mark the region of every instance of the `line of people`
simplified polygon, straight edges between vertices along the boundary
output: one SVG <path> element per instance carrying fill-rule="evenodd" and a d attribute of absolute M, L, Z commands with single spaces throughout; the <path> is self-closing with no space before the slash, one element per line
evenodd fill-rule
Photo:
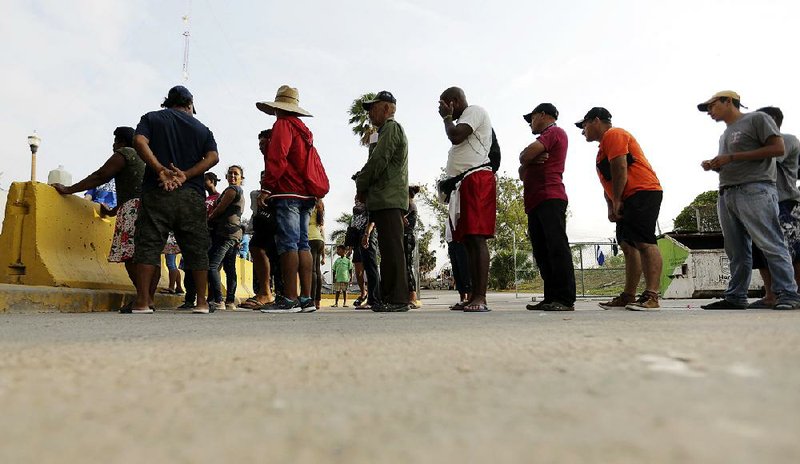
<path fill-rule="evenodd" d="M 159 258 L 173 232 L 192 288 L 194 313 L 210 312 L 205 296 L 208 277 L 211 281 L 212 308 L 221 301 L 219 267 L 241 237 L 240 217 L 244 206 L 243 169 L 235 164 L 226 173 L 230 185 L 208 211 L 205 205 L 203 176 L 219 159 L 213 133 L 195 118 L 194 98 L 184 86 L 171 88 L 161 110 L 145 113 L 136 129 L 122 128 L 115 132 L 114 154 L 102 168 L 72 187 L 56 186 L 60 193 L 73 193 L 116 179 L 119 199 L 118 226 L 122 231 L 111 250 L 126 249 L 126 268 L 138 291 L 129 312 L 152 313 L 153 294 L 158 277 Z M 800 237 L 797 180 L 797 139 L 779 132 L 783 114 L 771 106 L 753 113 L 741 114 L 739 95 L 725 90 L 697 107 L 728 126 L 720 140 L 719 155 L 701 163 L 702 169 L 720 172 L 719 212 L 732 278 L 724 299 L 703 307 L 707 309 L 739 309 L 747 307 L 747 291 L 753 261 L 750 241 L 759 247 L 763 262 L 756 263 L 768 285 L 768 296 L 750 307 L 800 308 L 792 264 L 797 262 Z M 300 106 L 298 89 L 281 85 L 274 100 L 255 103 L 259 110 L 276 118 L 272 128 L 259 133 L 259 146 L 265 162 L 260 191 L 250 195 L 254 202 L 252 249 L 257 293 L 241 307 L 271 313 L 314 312 L 319 306 L 322 282 L 319 264 L 324 254 L 324 205 L 321 200 L 329 189 L 327 176 L 313 142 L 313 134 L 301 119 L 312 115 Z M 353 219 L 344 244 L 352 249 L 356 275 L 367 274 L 358 280 L 361 292 L 357 305 L 378 312 L 402 312 L 416 306 L 416 282 L 410 269 L 416 214 L 413 198 L 417 191 L 408 185 L 408 143 L 404 129 L 394 118 L 398 102 L 392 93 L 384 90 L 362 105 L 376 131 L 370 138 L 368 160 L 354 176 L 356 192 Z M 455 244 L 450 248 L 462 274 L 468 274 L 469 287 L 460 286 L 460 301 L 450 309 L 468 312 L 490 312 L 486 298 L 489 264 L 487 240 L 494 237 L 496 217 L 496 171 L 499 165 L 499 146 L 487 111 L 469 103 L 462 88 L 450 87 L 440 95 L 438 111 L 451 146 L 438 193 L 448 206 L 447 241 L 463 245 L 464 260 Z M 616 223 L 616 239 L 625 253 L 625 291 L 601 306 L 606 309 L 655 310 L 659 308 L 659 282 L 662 264 L 654 233 L 664 193 L 657 176 L 632 133 L 612 125 L 609 110 L 594 106 L 576 124 L 587 142 L 599 142 L 595 166 L 604 193 L 609 221 Z M 559 113 L 554 104 L 541 103 L 523 117 L 537 138 L 519 154 L 519 170 L 534 257 L 545 284 L 543 302 L 526 307 L 531 310 L 566 311 L 575 309 L 575 277 L 566 229 L 567 194 L 562 182 L 569 137 L 557 124 Z M 637 287 L 643 274 L 646 288 L 637 297 Z M 229 282 L 227 304 L 230 300 L 235 282 Z"/>

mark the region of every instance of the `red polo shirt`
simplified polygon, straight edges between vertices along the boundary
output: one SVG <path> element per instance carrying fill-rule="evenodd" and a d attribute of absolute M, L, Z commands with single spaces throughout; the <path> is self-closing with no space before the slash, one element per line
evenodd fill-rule
<path fill-rule="evenodd" d="M 544 163 L 540 164 L 531 163 L 527 165 L 523 175 L 524 198 L 525 211 L 528 213 L 545 200 L 554 199 L 568 200 L 563 180 L 563 175 L 568 145 L 568 140 L 565 130 L 555 125 L 551 125 L 542 132 L 537 139 L 544 147 L 549 157 Z"/>

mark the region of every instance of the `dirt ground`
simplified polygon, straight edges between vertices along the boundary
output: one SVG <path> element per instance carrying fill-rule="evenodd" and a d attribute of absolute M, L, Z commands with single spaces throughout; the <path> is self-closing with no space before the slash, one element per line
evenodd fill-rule
<path fill-rule="evenodd" d="M 411 463 L 555 462 L 562 463 L 800 463 L 800 311 L 698 311 L 701 301 L 671 301 L 657 314 L 598 310 L 595 301 L 581 301 L 574 313 L 541 313 L 524 310 L 527 298 L 492 294 L 492 313 L 468 314 L 447 311 L 453 293 L 426 292 L 423 310 L 391 315 L 330 308 L 313 314 L 273 315 L 231 312 L 200 316 L 161 310 L 149 316 L 109 314 L 0 314 L 0 463 L 197 463 L 204 462 Z"/>

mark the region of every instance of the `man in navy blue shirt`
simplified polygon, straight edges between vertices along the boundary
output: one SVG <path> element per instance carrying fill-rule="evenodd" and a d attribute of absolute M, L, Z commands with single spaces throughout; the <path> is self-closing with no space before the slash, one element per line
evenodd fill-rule
<path fill-rule="evenodd" d="M 162 104 L 163 110 L 150 112 L 142 117 L 136 129 L 134 146 L 146 165 L 143 181 L 141 207 L 136 223 L 134 260 L 137 264 L 137 298 L 131 308 L 131 313 L 144 314 L 153 312 L 152 291 L 158 280 L 156 276 L 161 264 L 160 256 L 169 234 L 172 230 L 183 255 L 185 269 L 192 272 L 197 288 L 197 305 L 192 312 L 208 314 L 207 291 L 209 234 L 207 228 L 203 186 L 205 172 L 218 163 L 217 146 L 211 131 L 194 117 L 195 112 L 192 95 L 184 86 L 176 86 L 169 90 L 167 97 Z"/>

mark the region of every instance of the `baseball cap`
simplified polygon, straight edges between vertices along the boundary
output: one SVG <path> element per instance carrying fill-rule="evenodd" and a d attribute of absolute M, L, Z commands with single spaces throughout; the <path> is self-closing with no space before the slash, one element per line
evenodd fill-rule
<path fill-rule="evenodd" d="M 214 172 L 209 171 L 204 174 L 204 178 L 208 179 L 215 183 L 215 184 L 219 182 L 220 179 L 218 177 Z"/>
<path fill-rule="evenodd" d="M 610 122 L 612 116 L 610 112 L 606 109 L 602 107 L 592 107 L 581 120 L 575 123 L 575 124 L 579 129 L 583 129 L 583 125 L 587 120 L 591 120 L 597 118 L 603 121 Z"/>
<path fill-rule="evenodd" d="M 362 102 L 362 106 L 365 111 L 369 111 L 372 105 L 377 102 L 382 101 L 391 103 L 396 104 L 396 100 L 392 93 L 388 91 L 384 90 L 377 93 L 375 97 L 371 100 L 366 101 Z"/>
<path fill-rule="evenodd" d="M 531 123 L 532 117 L 533 114 L 542 113 L 547 114 L 551 116 L 556 119 L 558 119 L 559 112 L 553 104 L 549 103 L 540 103 L 529 113 L 522 116 L 529 123 Z"/>
<path fill-rule="evenodd" d="M 728 90 L 718 92 L 706 101 L 702 103 L 697 105 L 699 111 L 704 112 L 708 111 L 708 106 L 717 99 L 725 97 L 730 98 L 734 100 L 741 100 L 740 96 L 737 92 Z"/>
<path fill-rule="evenodd" d="M 165 101 L 162 105 L 163 108 L 177 100 L 180 101 L 188 101 L 192 102 L 193 109 L 193 113 L 196 114 L 196 108 L 194 107 L 193 96 L 187 88 L 181 85 L 178 85 L 171 88 L 168 92 L 167 97 Z"/>

